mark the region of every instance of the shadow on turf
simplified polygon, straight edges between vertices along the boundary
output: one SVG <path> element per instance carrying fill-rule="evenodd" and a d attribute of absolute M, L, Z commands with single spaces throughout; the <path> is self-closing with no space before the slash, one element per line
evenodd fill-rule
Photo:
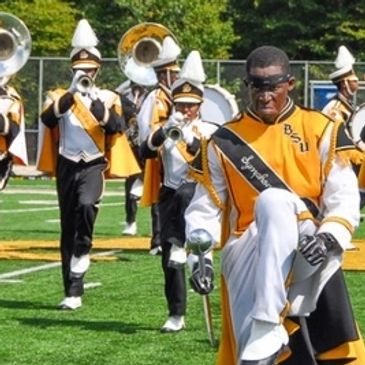
<path fill-rule="evenodd" d="M 46 328 L 58 326 L 63 327 L 75 327 L 80 328 L 86 330 L 94 331 L 113 332 L 117 332 L 125 334 L 134 334 L 141 331 L 156 331 L 156 327 L 151 327 L 137 324 L 133 323 L 128 323 L 117 321 L 95 321 L 62 319 L 58 320 L 57 319 L 33 318 L 16 318 L 21 324 L 34 327 Z"/>
<path fill-rule="evenodd" d="M 54 310 L 58 309 L 54 306 L 46 305 L 40 303 L 28 301 L 5 300 L 0 299 L 0 308 L 21 309 L 28 309 L 26 310 L 33 309 L 43 309 Z"/>
<path fill-rule="evenodd" d="M 0 298 L 0 307 L 2 308 L 19 309 L 23 309 L 40 308 L 38 307 L 40 306 L 33 302 L 19 301 L 5 300 L 1 300 Z"/>

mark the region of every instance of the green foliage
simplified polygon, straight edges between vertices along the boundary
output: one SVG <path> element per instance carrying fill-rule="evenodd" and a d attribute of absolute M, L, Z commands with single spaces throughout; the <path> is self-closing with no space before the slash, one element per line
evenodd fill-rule
<path fill-rule="evenodd" d="M 362 45 L 365 40 L 365 3 L 361 1 L 337 0 L 326 0 L 319 2 L 315 0 L 296 1 L 290 0 L 109 0 L 90 1 L 86 0 L 11 0 L 3 0 L 1 10 L 10 12 L 24 20 L 32 33 L 33 43 L 33 56 L 69 56 L 70 43 L 77 21 L 82 17 L 87 17 L 100 40 L 100 49 L 104 58 L 115 58 L 117 46 L 122 35 L 131 27 L 142 22 L 156 22 L 165 25 L 176 35 L 183 50 L 182 55 L 183 59 L 192 48 L 200 50 L 204 59 L 245 59 L 250 51 L 257 46 L 268 43 L 279 46 L 286 50 L 292 59 L 303 60 L 333 60 L 339 44 L 346 44 L 354 53 L 358 59 L 363 59 L 365 55 Z"/>
<path fill-rule="evenodd" d="M 104 57 L 116 57 L 116 50 L 120 39 L 125 32 L 134 25 L 144 22 L 154 22 L 162 24 L 172 31 L 176 36 L 182 49 L 182 57 L 186 56 L 192 49 L 198 49 L 201 53 L 203 58 L 228 58 L 230 54 L 230 48 L 236 38 L 233 32 L 233 24 L 226 16 L 227 0 L 151 0 L 147 1 L 129 0 L 110 1 L 104 0 L 93 2 L 86 0 L 80 0 L 75 5 L 80 14 L 89 19 L 100 41 L 100 48 Z"/>
<path fill-rule="evenodd" d="M 328 0 L 319 2 L 315 0 L 296 1 L 288 0 L 231 0 L 229 15 L 234 22 L 235 33 L 241 36 L 240 40 L 235 43 L 233 50 L 233 58 L 245 58 L 250 51 L 256 47 L 265 44 L 271 44 L 281 47 L 286 50 L 292 59 L 303 60 L 332 60 L 335 56 L 339 45 L 346 44 L 354 53 L 358 59 L 363 59 L 365 54 L 362 45 L 365 39 L 365 4 L 360 1 L 336 1 Z"/>
<path fill-rule="evenodd" d="M 70 44 L 75 26 L 76 22 L 75 17 L 77 13 L 75 9 L 69 4 L 61 0 L 35 0 L 31 1 L 13 0 L 5 0 L 1 7 L 2 11 L 11 13 L 23 20 L 30 31 L 32 38 L 32 56 L 62 56 L 69 52 Z"/>

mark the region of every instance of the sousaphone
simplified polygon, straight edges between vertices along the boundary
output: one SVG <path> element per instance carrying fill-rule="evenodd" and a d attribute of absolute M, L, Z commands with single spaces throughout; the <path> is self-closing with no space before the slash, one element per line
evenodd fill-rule
<path fill-rule="evenodd" d="M 17 73 L 26 63 L 31 53 L 31 36 L 29 31 L 23 21 L 10 13 L 0 12 L 0 85 L 6 83 L 9 77 Z"/>
<path fill-rule="evenodd" d="M 157 59 L 161 50 L 163 41 L 166 36 L 170 36 L 177 42 L 175 36 L 164 26 L 158 23 L 146 22 L 132 27 L 123 35 L 119 43 L 117 51 L 118 59 L 121 68 L 126 77 L 139 85 L 150 86 L 157 84 L 157 78 L 153 69 L 152 65 Z"/>

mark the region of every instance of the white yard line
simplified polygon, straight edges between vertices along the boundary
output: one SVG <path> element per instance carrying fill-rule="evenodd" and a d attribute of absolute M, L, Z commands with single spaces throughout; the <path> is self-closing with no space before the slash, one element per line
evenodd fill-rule
<path fill-rule="evenodd" d="M 12 278 L 31 273 L 39 271 L 45 270 L 56 267 L 58 267 L 62 264 L 59 262 L 55 262 L 53 263 L 45 264 L 32 267 L 25 269 L 16 270 L 11 272 L 0 274 L 0 280 Z"/>
<path fill-rule="evenodd" d="M 0 274 L 0 280 L 13 278 L 27 274 L 39 271 L 41 271 L 61 266 L 61 262 L 53 262 L 55 263 L 44 264 L 24 269 L 17 270 L 6 273 Z M 94 254 L 92 255 L 95 256 L 110 256 L 116 253 L 122 251 L 120 250 L 113 250 L 111 251 L 106 251 Z"/>
<path fill-rule="evenodd" d="M 55 207 L 49 207 L 33 208 L 13 209 L 0 209 L 0 213 L 12 214 L 17 213 L 36 212 L 46 211 L 57 210 L 59 209 L 58 206 L 53 206 Z M 121 203 L 101 203 L 100 205 L 101 207 L 106 206 L 119 206 L 124 205 L 124 202 L 119 202 Z"/>
<path fill-rule="evenodd" d="M 46 195 L 57 196 L 57 192 L 54 190 L 50 190 L 46 189 L 42 190 L 28 189 L 13 189 L 9 188 L 2 191 L 2 194 L 13 195 L 17 194 L 38 195 Z M 103 196 L 121 196 L 121 197 L 125 195 L 124 191 L 104 191 Z"/>

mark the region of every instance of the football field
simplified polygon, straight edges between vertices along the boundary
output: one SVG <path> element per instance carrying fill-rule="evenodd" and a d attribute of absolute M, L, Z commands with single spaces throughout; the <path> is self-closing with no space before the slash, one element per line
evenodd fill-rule
<path fill-rule="evenodd" d="M 159 256 L 148 255 L 150 225 L 150 209 L 138 209 L 138 230 L 140 236 L 132 239 L 124 238 L 120 235 L 124 220 L 124 186 L 122 181 L 107 182 L 104 197 L 97 220 L 91 267 L 86 276 L 86 287 L 82 309 L 72 312 L 58 311 L 56 306 L 62 298 L 62 290 L 58 248 L 59 220 L 55 183 L 51 180 L 29 180 L 13 179 L 1 194 L 0 217 L 0 365 L 7 365 L 142 365 L 167 364 L 174 365 L 214 363 L 216 349 L 211 347 L 208 341 L 203 314 L 202 297 L 192 292 L 188 292 L 188 312 L 186 316 L 186 330 L 176 334 L 160 334 L 159 329 L 167 317 L 165 300 L 163 294 L 163 279 Z M 211 294 L 212 309 L 217 337 L 219 334 L 219 288 Z"/>
<path fill-rule="evenodd" d="M 86 276 L 86 287 L 82 309 L 72 312 L 58 311 L 56 305 L 62 298 L 61 275 L 58 250 L 59 220 L 54 180 L 12 179 L 6 190 L 0 194 L 0 342 L 0 365 L 7 365 L 161 365 L 214 365 L 217 349 L 209 345 L 203 314 L 202 298 L 190 290 L 188 294 L 188 311 L 186 317 L 186 330 L 176 334 L 160 334 L 159 329 L 167 317 L 165 300 L 163 294 L 163 279 L 160 258 L 148 255 L 150 227 L 150 209 L 140 208 L 138 212 L 138 237 L 130 239 L 120 236 L 124 220 L 124 186 L 122 181 L 107 181 L 104 197 L 97 220 L 91 267 Z M 356 316 L 361 329 L 365 334 L 365 273 L 353 266 L 361 267 L 365 259 L 356 252 L 351 253 L 353 261 L 348 261 L 350 270 L 345 271 Z M 215 279 L 216 287 L 211 296 L 215 338 L 220 338 L 220 317 L 219 280 Z M 215 255 L 216 278 L 219 278 L 219 250 Z M 365 237 L 363 223 L 356 233 L 357 240 Z"/>

